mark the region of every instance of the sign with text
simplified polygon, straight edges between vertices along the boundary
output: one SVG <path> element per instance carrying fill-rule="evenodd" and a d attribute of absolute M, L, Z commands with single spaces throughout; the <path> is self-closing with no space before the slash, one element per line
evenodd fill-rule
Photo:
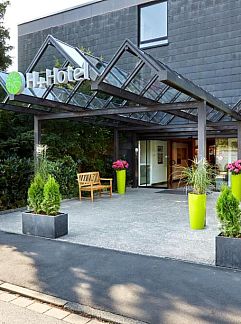
<path fill-rule="evenodd" d="M 6 87 L 8 92 L 12 95 L 16 95 L 22 93 L 25 88 L 31 89 L 32 88 L 46 88 L 53 85 L 66 84 L 73 82 L 76 82 L 82 80 L 90 80 L 89 73 L 89 66 L 87 62 L 83 61 L 82 67 L 74 68 L 68 65 L 67 69 L 63 69 L 53 68 L 52 70 L 48 69 L 45 70 L 45 77 L 41 76 L 40 72 L 36 72 L 34 71 L 30 73 L 26 73 L 26 77 L 20 72 L 13 72 L 9 73 L 6 82 Z"/>

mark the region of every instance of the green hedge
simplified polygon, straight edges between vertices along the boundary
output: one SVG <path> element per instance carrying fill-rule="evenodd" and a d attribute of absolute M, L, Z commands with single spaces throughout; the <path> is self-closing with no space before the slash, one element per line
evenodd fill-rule
<path fill-rule="evenodd" d="M 15 208 L 21 207 L 26 205 L 27 193 L 28 188 L 33 174 L 34 167 L 32 159 L 20 158 L 15 156 L 0 161 L 0 210 L 10 209 Z"/>
<path fill-rule="evenodd" d="M 12 157 L 1 161 L 0 168 L 0 210 L 6 210 L 26 206 L 27 202 L 27 192 L 34 173 L 34 166 L 33 159 L 14 157 Z M 77 174 L 76 176 L 77 168 L 77 164 L 70 156 L 66 156 L 55 161 L 49 161 L 48 165 L 49 173 L 55 178 L 59 185 L 61 194 L 63 198 L 70 198 L 78 196 Z"/>
<path fill-rule="evenodd" d="M 111 168 L 112 160 L 112 146 L 113 132 L 109 129 L 104 128 L 96 125 L 87 125 L 72 121 L 46 121 L 42 123 L 42 142 L 48 145 L 49 170 L 59 184 L 62 198 L 78 197 L 77 177 L 76 172 L 99 171 L 102 177 L 113 177 L 115 171 Z M 34 172 L 33 159 L 33 120 L 32 116 L 20 115 L 3 111 L 0 111 L 0 210 L 10 209 L 25 206 L 27 197 L 27 190 Z"/>
<path fill-rule="evenodd" d="M 62 196 L 62 198 L 70 198 L 78 196 L 77 174 L 77 163 L 69 156 L 65 156 L 61 159 L 59 159 L 55 161 L 48 161 L 48 171 L 55 179 L 58 183 L 60 187 L 60 192 Z"/>

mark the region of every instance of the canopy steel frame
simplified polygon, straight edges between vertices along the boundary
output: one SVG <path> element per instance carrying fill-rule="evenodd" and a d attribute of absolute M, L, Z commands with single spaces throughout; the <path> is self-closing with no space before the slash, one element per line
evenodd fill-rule
<path fill-rule="evenodd" d="M 93 83 L 93 90 L 111 91 L 113 95 L 117 92 L 115 88 L 111 89 L 112 85 L 107 86 L 104 81 L 108 74 L 118 62 L 121 57 L 126 50 L 136 56 L 148 65 L 158 76 L 160 81 L 183 93 L 188 95 L 197 100 L 202 101 L 206 101 L 207 105 L 219 111 L 231 116 L 237 120 L 241 120 L 241 115 L 234 111 L 226 104 L 220 100 L 216 98 L 206 91 L 193 83 L 179 74 L 172 70 L 164 64 L 158 61 L 146 53 L 137 48 L 133 43 L 128 40 L 126 40 L 119 49 L 116 53 L 113 58 L 107 66 L 105 70 L 97 81 Z M 125 93 L 122 88 L 122 90 L 119 94 L 123 94 L 131 100 L 131 96 Z M 133 96 L 133 102 L 138 97 Z"/>
<path fill-rule="evenodd" d="M 88 118 L 102 117 L 109 120 L 110 124 L 120 129 L 152 131 L 158 130 L 165 125 L 171 125 L 175 128 L 175 117 L 179 117 L 185 126 L 197 123 L 199 114 L 206 118 L 208 128 L 214 126 L 215 130 L 228 124 L 224 121 L 215 125 L 215 121 L 221 121 L 227 115 L 238 121 L 241 121 L 240 108 L 240 100 L 232 109 L 228 105 L 174 71 L 164 64 L 138 48 L 128 40 L 124 42 L 108 64 L 88 54 L 84 53 L 76 47 L 71 46 L 49 35 L 42 45 L 26 71 L 31 73 L 49 46 L 53 46 L 64 58 L 62 68 L 66 68 L 69 64 L 78 68 L 78 57 L 70 54 L 74 53 L 87 61 L 94 74 L 94 78 L 91 82 L 92 95 L 83 94 L 83 101 L 87 102 L 83 106 L 75 97 L 76 93 L 81 95 L 81 87 L 83 80 L 77 82 L 71 90 L 66 90 L 66 99 L 60 100 L 54 92 L 54 86 L 48 87 L 39 98 L 32 90 L 32 95 L 23 94 L 15 96 L 14 103 L 7 98 L 0 104 L 0 108 L 17 112 L 38 115 L 39 120 L 58 119 L 67 118 L 80 120 Z M 136 66 L 128 75 L 117 66 L 122 56 L 126 51 L 138 59 Z M 151 75 L 143 79 L 144 83 L 140 89 L 133 83 L 136 93 L 132 92 L 128 87 L 146 65 L 151 71 Z M 104 81 L 109 73 L 120 83 L 120 87 Z M 204 101 L 213 110 L 207 109 L 207 113 L 201 112 Z M 99 91 L 106 93 L 110 97 L 106 99 L 98 97 Z M 121 105 L 113 102 L 116 97 L 122 99 Z M 145 95 L 151 89 L 150 94 L 156 95 L 151 99 Z M 3 87 L 5 92 L 4 81 L 0 75 L 0 83 Z M 97 64 L 101 64 L 102 74 L 98 68 Z M 156 86 L 156 82 L 160 82 L 160 89 Z M 168 90 L 171 96 L 168 103 L 169 94 L 165 96 Z M 47 98 L 50 93 L 53 100 Z M 178 103 L 178 98 L 185 100 Z M 21 106 L 24 102 L 28 107 Z M 173 97 L 171 89 L 175 90 Z M 167 103 L 160 103 L 166 99 Z M 94 101 L 95 97 L 99 99 Z M 183 98 L 179 98 L 183 94 Z"/>
<path fill-rule="evenodd" d="M 49 114 L 45 116 L 42 116 L 41 119 L 54 119 L 73 118 L 77 117 L 96 116 L 103 116 L 119 114 L 124 114 L 140 112 L 146 112 L 159 111 L 168 112 L 172 113 L 173 110 L 176 111 L 183 109 L 185 109 L 190 106 L 193 108 L 197 108 L 202 104 L 199 102 L 189 102 L 188 105 L 185 103 L 177 103 L 173 108 L 173 104 L 157 104 L 154 106 L 149 107 L 143 106 L 137 106 L 131 107 L 133 106 L 127 107 L 129 106 L 117 108 L 94 109 L 83 110 L 78 112 L 68 113 L 67 112 L 63 113 L 57 113 Z M 150 123 L 147 124 L 150 125 Z"/>

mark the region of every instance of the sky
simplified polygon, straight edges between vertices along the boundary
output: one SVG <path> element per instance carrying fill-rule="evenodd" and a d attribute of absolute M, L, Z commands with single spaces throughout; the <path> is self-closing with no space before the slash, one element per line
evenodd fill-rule
<path fill-rule="evenodd" d="M 5 17 L 4 22 L 5 27 L 9 29 L 10 33 L 10 38 L 9 45 L 12 45 L 14 48 L 10 54 L 12 58 L 13 62 L 12 66 L 8 70 L 10 71 L 17 70 L 17 25 L 24 22 L 37 18 L 48 15 L 55 12 L 60 11 L 64 9 L 79 5 L 91 1 L 89 0 L 43 0 L 39 1 L 33 0 L 10 0 L 10 5 L 7 10 Z"/>

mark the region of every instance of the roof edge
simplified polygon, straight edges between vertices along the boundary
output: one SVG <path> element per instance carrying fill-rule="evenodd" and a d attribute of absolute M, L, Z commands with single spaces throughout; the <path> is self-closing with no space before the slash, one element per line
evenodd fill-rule
<path fill-rule="evenodd" d="M 53 13 L 49 15 L 38 18 L 19 24 L 18 25 L 18 37 L 50 28 L 59 26 L 94 17 L 121 10 L 132 7 L 151 2 L 156 0 L 134 0 L 130 1 L 126 0 L 125 1 L 107 0 L 92 0 L 80 5 L 62 10 L 58 12 Z"/>
<path fill-rule="evenodd" d="M 59 14 L 71 11 L 76 9 L 81 8 L 92 5 L 96 3 L 104 1 L 109 1 L 107 0 L 93 0 L 85 3 L 68 8 L 57 11 L 49 14 L 45 16 L 41 16 L 25 22 L 18 24 L 17 25 L 17 26 L 21 26 L 32 22 L 40 20 L 46 18 L 52 17 Z"/>

